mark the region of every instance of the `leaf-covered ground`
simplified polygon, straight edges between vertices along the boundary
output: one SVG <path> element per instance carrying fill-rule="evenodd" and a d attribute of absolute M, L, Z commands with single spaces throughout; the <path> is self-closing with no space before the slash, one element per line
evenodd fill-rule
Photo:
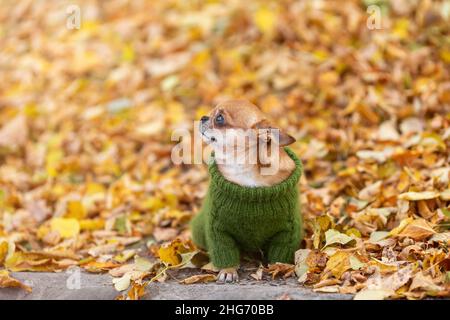
<path fill-rule="evenodd" d="M 174 165 L 171 160 L 171 132 L 178 128 L 193 129 L 192 123 L 223 98 L 241 97 L 257 104 L 298 140 L 292 147 L 304 162 L 305 173 L 300 186 L 307 237 L 296 257 L 296 265 L 256 266 L 252 278 L 270 282 L 270 276 L 298 277 L 299 283 L 317 291 L 355 293 L 357 298 L 415 298 L 450 296 L 450 257 L 448 253 L 450 217 L 450 76 L 449 1 L 414 0 L 316 1 L 173 1 L 60 1 L 4 0 L 0 12 L 0 288 L 13 286 L 33 290 L 11 277 L 10 271 L 60 271 L 77 265 L 89 272 L 110 272 L 121 298 L 138 299 L 150 281 L 164 281 L 170 268 L 195 267 L 198 275 L 181 281 L 186 284 L 216 279 L 206 255 L 198 251 L 189 240 L 188 222 L 198 210 L 208 185 L 205 165 Z M 80 31 L 66 28 L 67 6 L 78 2 L 83 17 Z M 380 10 L 381 29 L 368 28 L 367 7 Z"/>

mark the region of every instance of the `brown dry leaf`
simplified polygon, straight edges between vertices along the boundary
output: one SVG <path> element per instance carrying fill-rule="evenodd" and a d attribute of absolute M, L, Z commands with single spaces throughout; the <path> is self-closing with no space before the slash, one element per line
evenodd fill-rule
<path fill-rule="evenodd" d="M 371 201 L 377 196 L 381 189 L 382 183 L 382 181 L 379 181 L 367 186 L 358 193 L 358 199 L 364 200 Z"/>
<path fill-rule="evenodd" d="M 264 267 L 260 266 L 262 267 L 259 267 L 255 273 L 250 274 L 250 278 L 251 277 L 256 280 L 258 281 L 262 280 L 263 276 Z"/>
<path fill-rule="evenodd" d="M 8 271 L 4 270 L 0 270 L 0 288 L 20 288 L 25 290 L 30 293 L 32 292 L 32 288 L 24 284 L 18 280 L 10 276 Z"/>
<path fill-rule="evenodd" d="M 146 295 L 146 283 L 141 283 L 133 282 L 133 283 L 131 286 L 131 287 L 127 293 L 127 298 L 130 300 L 139 300 Z"/>
<path fill-rule="evenodd" d="M 211 282 L 216 281 L 217 278 L 216 275 L 212 274 L 200 274 L 202 275 L 197 275 L 191 276 L 182 280 L 180 283 L 184 284 L 203 283 Z"/>
<path fill-rule="evenodd" d="M 169 241 L 175 238 L 178 234 L 178 230 L 174 228 L 162 228 L 158 227 L 154 229 L 153 234 L 154 237 L 156 241 L 160 242 L 161 241 Z"/>
<path fill-rule="evenodd" d="M 419 241 L 423 240 L 431 236 L 437 232 L 432 228 L 432 226 L 426 220 L 422 219 L 416 219 L 407 225 L 398 235 L 398 236 L 403 237 L 408 237 L 413 239 Z"/>
<path fill-rule="evenodd" d="M 414 276 L 411 284 L 409 288 L 410 291 L 419 290 L 423 290 L 429 292 L 438 292 L 444 289 L 440 286 L 436 284 L 430 276 L 425 276 L 421 271 Z"/>
<path fill-rule="evenodd" d="M 326 253 L 316 250 L 312 250 L 308 255 L 306 259 L 306 264 L 308 265 L 309 271 L 316 272 L 322 271 L 326 266 L 327 260 L 328 258 Z"/>
<path fill-rule="evenodd" d="M 354 300 L 383 300 L 393 295 L 394 293 L 395 292 L 389 290 L 383 289 L 364 289 L 359 292 L 354 296 Z"/>
<path fill-rule="evenodd" d="M 69 255 L 55 253 L 37 252 L 24 252 L 16 251 L 10 256 L 6 259 L 4 264 L 7 269 L 14 272 L 27 271 L 48 272 L 52 272 L 56 271 L 63 270 L 70 266 L 72 264 L 59 264 L 58 261 L 64 260 L 68 258 L 77 258 L 77 255 L 67 254 Z"/>
<path fill-rule="evenodd" d="M 0 129 L 0 146 L 16 148 L 17 147 L 23 146 L 26 142 L 28 138 L 28 128 L 26 118 L 24 115 L 19 115 L 12 119 L 5 125 Z"/>
<path fill-rule="evenodd" d="M 432 217 L 434 214 L 434 212 L 430 210 L 428 206 L 426 201 L 422 200 L 421 200 L 417 202 L 417 204 L 419 213 L 424 219 L 428 219 Z"/>
<path fill-rule="evenodd" d="M 291 276 L 295 273 L 295 266 L 290 264 L 280 263 L 273 263 L 275 264 L 270 264 L 266 270 L 268 273 L 272 275 L 272 279 L 274 279 L 278 276 L 280 276 L 284 278 L 287 278 Z"/>
<path fill-rule="evenodd" d="M 95 273 L 102 273 L 118 267 L 120 265 L 116 263 L 111 261 L 105 262 L 89 261 L 91 262 L 84 263 L 80 265 L 80 266 L 88 272 Z"/>

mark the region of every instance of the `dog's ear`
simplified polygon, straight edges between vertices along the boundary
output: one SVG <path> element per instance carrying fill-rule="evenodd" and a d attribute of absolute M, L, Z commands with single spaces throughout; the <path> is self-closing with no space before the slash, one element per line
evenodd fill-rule
<path fill-rule="evenodd" d="M 279 146 L 286 146 L 292 144 L 297 140 L 291 136 L 280 129 L 272 126 L 269 121 L 264 119 L 254 125 L 254 128 L 258 130 L 258 138 L 265 142 L 278 141 Z M 276 135 L 278 135 L 278 140 L 276 136 Z"/>

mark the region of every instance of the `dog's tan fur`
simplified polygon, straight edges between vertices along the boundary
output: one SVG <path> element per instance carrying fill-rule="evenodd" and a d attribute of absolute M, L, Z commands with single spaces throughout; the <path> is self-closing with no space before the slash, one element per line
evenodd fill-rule
<path fill-rule="evenodd" d="M 279 157 L 271 157 L 269 154 L 269 159 L 265 159 L 264 164 L 259 161 L 255 164 L 232 165 L 224 164 L 218 164 L 218 168 L 225 178 L 230 181 L 245 186 L 252 186 L 256 187 L 263 186 L 271 186 L 279 183 L 286 179 L 292 172 L 295 168 L 295 164 L 282 147 L 295 142 L 295 139 L 280 130 Z M 249 129 L 254 129 L 275 128 L 264 113 L 259 110 L 257 106 L 245 100 L 230 100 L 218 104 L 211 112 L 209 116 L 209 127 L 216 130 Z M 274 165 L 273 161 L 279 161 L 278 166 L 278 171 L 270 175 L 261 174 L 261 168 L 264 166 Z M 226 123 L 222 126 L 218 126 L 214 120 L 219 114 L 223 115 Z M 249 153 L 251 146 L 247 146 L 245 150 L 239 150 L 242 153 Z M 238 152 L 238 150 L 233 150 L 234 152 Z"/>

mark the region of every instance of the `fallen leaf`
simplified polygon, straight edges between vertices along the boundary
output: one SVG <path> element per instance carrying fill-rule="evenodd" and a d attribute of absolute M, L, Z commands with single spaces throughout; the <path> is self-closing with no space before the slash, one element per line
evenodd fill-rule
<path fill-rule="evenodd" d="M 407 226 L 397 235 L 403 237 L 407 237 L 420 241 L 425 239 L 431 236 L 436 233 L 429 223 L 425 220 L 423 219 L 416 219 L 407 225 Z"/>
<path fill-rule="evenodd" d="M 376 243 L 388 237 L 390 233 L 386 231 L 373 231 L 370 236 L 369 241 L 373 243 Z"/>
<path fill-rule="evenodd" d="M 30 293 L 31 291 L 32 293 L 32 288 L 24 284 L 18 280 L 10 276 L 8 271 L 4 270 L 0 270 L 0 288 L 20 288 L 25 290 Z"/>
<path fill-rule="evenodd" d="M 330 257 L 327 263 L 325 268 L 324 273 L 331 272 L 331 273 L 336 279 L 340 279 L 343 273 L 349 269 L 351 268 L 350 260 L 351 254 L 345 251 L 338 251 Z"/>
<path fill-rule="evenodd" d="M 450 201 L 450 189 L 446 189 L 446 190 L 440 193 L 440 199 L 444 201 Z"/>
<path fill-rule="evenodd" d="M 279 275 L 283 277 L 285 279 L 291 276 L 295 273 L 295 266 L 290 264 L 280 263 L 276 262 L 278 263 L 270 264 L 267 269 L 267 272 L 272 275 L 272 279 L 274 279 Z"/>
<path fill-rule="evenodd" d="M 437 285 L 430 276 L 425 276 L 422 272 L 418 272 L 413 278 L 412 282 L 409 289 L 410 291 L 419 290 L 424 290 L 428 292 L 438 292 L 444 289 L 441 286 Z"/>
<path fill-rule="evenodd" d="M 339 244 L 344 245 L 348 244 L 352 241 L 354 241 L 355 240 L 351 237 L 345 234 L 341 233 L 336 230 L 332 229 L 331 229 L 325 232 L 325 238 L 326 242 L 324 248 L 330 246 L 330 245 Z"/>
<path fill-rule="evenodd" d="M 364 267 L 365 265 L 365 263 L 361 262 L 356 256 L 352 255 L 351 255 L 349 259 L 351 269 L 354 270 L 358 270 Z"/>
<path fill-rule="evenodd" d="M 159 258 L 164 262 L 170 265 L 177 265 L 181 263 L 182 259 L 181 254 L 191 251 L 191 248 L 187 247 L 180 239 L 176 239 L 169 243 L 163 244 L 158 251 Z M 189 259 L 185 261 L 187 263 Z"/>
<path fill-rule="evenodd" d="M 354 296 L 354 300 L 383 300 L 394 294 L 394 292 L 389 290 L 381 289 L 364 289 L 366 290 L 362 290 L 359 292 Z"/>
<path fill-rule="evenodd" d="M 28 136 L 28 128 L 26 118 L 24 115 L 19 115 L 10 121 L 0 129 L 0 146 L 15 148 L 18 147 L 23 146 L 27 140 Z"/>
<path fill-rule="evenodd" d="M 127 289 L 130 285 L 131 281 L 131 277 L 130 273 L 127 273 L 122 276 L 123 277 L 117 278 L 113 278 L 112 281 L 116 290 L 119 291 L 123 291 Z"/>
<path fill-rule="evenodd" d="M 66 238 L 70 238 L 74 237 L 78 235 L 80 231 L 80 226 L 79 221 L 73 218 L 53 218 L 50 222 L 50 226 L 52 231 L 58 232 L 61 237 Z"/>
<path fill-rule="evenodd" d="M 428 200 L 437 198 L 440 194 L 438 192 L 432 191 L 425 191 L 423 192 L 408 192 L 398 195 L 398 199 L 414 201 L 424 200 Z"/>
<path fill-rule="evenodd" d="M 330 286 L 315 288 L 313 290 L 314 292 L 331 293 L 339 293 L 339 286 L 335 285 L 331 286 Z"/>
<path fill-rule="evenodd" d="M 144 297 L 146 293 L 145 289 L 146 287 L 146 283 L 141 283 L 133 282 L 127 294 L 128 299 L 131 300 L 139 300 L 143 297 Z"/>
<path fill-rule="evenodd" d="M 372 201 L 378 194 L 380 192 L 382 184 L 382 181 L 379 181 L 367 186 L 358 193 L 358 198 L 362 200 Z"/>
<path fill-rule="evenodd" d="M 201 283 L 205 283 L 209 282 L 216 281 L 216 275 L 212 274 L 200 274 L 202 275 L 197 275 L 191 276 L 182 280 L 181 283 L 186 284 Z"/>
<path fill-rule="evenodd" d="M 250 276 L 254 279 L 258 281 L 262 280 L 264 268 L 263 267 L 259 267 L 255 273 L 250 274 Z"/>
<path fill-rule="evenodd" d="M 276 17 L 274 11 L 269 9 L 265 7 L 261 7 L 255 12 L 254 17 L 254 21 L 256 25 L 260 30 L 262 32 L 266 34 L 271 33 L 272 33 L 275 26 L 276 21 Z"/>
<path fill-rule="evenodd" d="M 3 265 L 4 262 L 8 253 L 9 246 L 7 241 L 1 241 L 0 244 L 0 266 Z"/>
<path fill-rule="evenodd" d="M 309 267 L 307 263 L 307 259 L 311 251 L 310 249 L 300 249 L 295 252 L 295 272 L 298 278 L 301 279 L 306 273 L 309 269 Z"/>

